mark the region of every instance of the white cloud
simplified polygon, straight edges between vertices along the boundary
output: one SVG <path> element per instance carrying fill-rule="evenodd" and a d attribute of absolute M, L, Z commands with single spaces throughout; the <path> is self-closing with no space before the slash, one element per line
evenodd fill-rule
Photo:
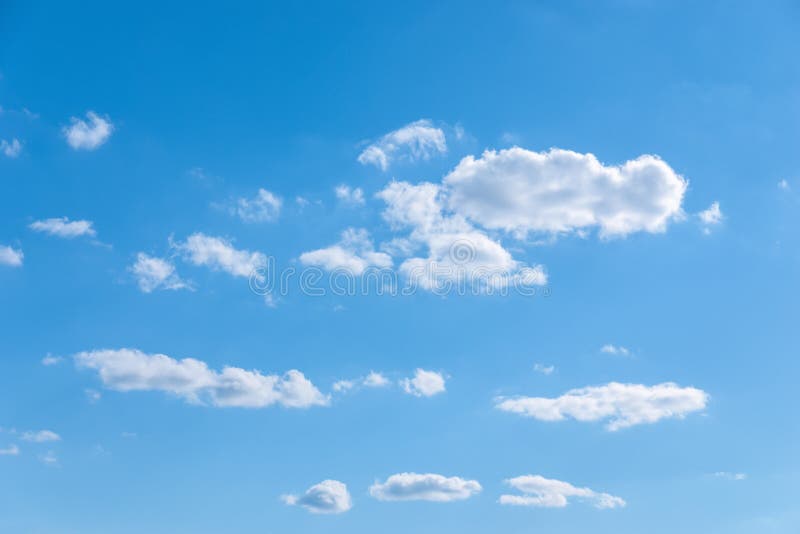
<path fill-rule="evenodd" d="M 93 227 L 93 222 L 85 220 L 70 221 L 67 217 L 61 217 L 59 218 L 52 218 L 36 221 L 30 224 L 29 228 L 35 231 L 49 234 L 58 237 L 70 239 L 82 236 L 95 236 L 96 232 Z"/>
<path fill-rule="evenodd" d="M 445 392 L 445 379 L 442 374 L 434 371 L 428 371 L 417 367 L 413 378 L 406 378 L 400 381 L 400 385 L 406 393 L 420 397 L 428 397 Z"/>
<path fill-rule="evenodd" d="M 102 117 L 91 111 L 86 114 L 88 122 L 76 117 L 70 118 L 71 124 L 63 128 L 63 133 L 70 147 L 77 150 L 93 150 L 99 147 L 106 142 L 113 132 L 114 127 L 107 116 Z"/>
<path fill-rule="evenodd" d="M 382 373 L 371 371 L 364 377 L 352 380 L 340 380 L 334 383 L 332 387 L 333 390 L 341 393 L 349 391 L 361 386 L 369 388 L 378 388 L 387 386 L 391 383 Z"/>
<path fill-rule="evenodd" d="M 141 252 L 137 254 L 137 260 L 129 269 L 135 278 L 141 291 L 149 293 L 157 289 L 173 290 L 182 289 L 191 289 L 191 287 L 177 275 L 175 267 L 170 261 L 150 256 Z"/>
<path fill-rule="evenodd" d="M 24 254 L 21 250 L 10 248 L 12 247 L 0 245 L 0 265 L 3 265 L 15 267 L 21 266 L 23 263 Z"/>
<path fill-rule="evenodd" d="M 594 386 L 571 390 L 557 398 L 530 397 L 504 398 L 497 399 L 496 408 L 501 410 L 544 421 L 559 421 L 569 418 L 584 422 L 607 420 L 606 428 L 611 431 L 640 424 L 653 423 L 664 418 L 683 418 L 688 414 L 705 408 L 709 398 L 707 392 L 691 387 L 681 387 L 674 383 L 664 383 L 652 386 L 612 382 L 602 386 Z"/>
<path fill-rule="evenodd" d="M 363 385 L 367 387 L 377 388 L 378 387 L 384 387 L 389 385 L 389 381 L 382 373 L 371 371 L 363 380 Z"/>
<path fill-rule="evenodd" d="M 56 433 L 52 431 L 48 430 L 41 430 L 39 431 L 30 431 L 22 433 L 20 437 L 22 440 L 27 441 L 38 443 L 57 441 L 61 441 L 61 437 Z"/>
<path fill-rule="evenodd" d="M 352 508 L 352 504 L 351 497 L 345 484 L 336 480 L 324 480 L 308 489 L 303 495 L 284 495 L 282 498 L 287 505 L 298 505 L 303 507 L 309 511 L 316 514 L 337 514 L 345 512 Z"/>
<path fill-rule="evenodd" d="M 716 478 L 719 478 L 732 481 L 740 481 L 748 479 L 746 473 L 736 473 L 724 471 L 715 472 L 712 476 Z"/>
<path fill-rule="evenodd" d="M 535 372 L 545 375 L 551 375 L 555 370 L 555 366 L 551 365 L 545 365 L 540 363 L 536 363 L 533 368 Z"/>
<path fill-rule="evenodd" d="M 416 285 L 432 291 L 449 292 L 455 284 L 461 289 L 482 293 L 511 286 L 528 287 L 547 284 L 547 276 L 542 265 L 528 266 L 515 260 L 501 244 L 473 227 L 462 216 L 443 213 L 441 188 L 433 183 L 410 184 L 406 182 L 393 182 L 376 195 L 387 204 L 383 217 L 393 229 L 410 228 L 411 232 L 406 243 L 422 244 L 428 248 L 428 257 L 413 257 L 405 260 L 398 269 Z"/>
<path fill-rule="evenodd" d="M 618 346 L 611 344 L 606 344 L 601 347 L 600 351 L 603 353 L 616 355 L 629 356 L 631 353 L 629 349 L 623 346 Z"/>
<path fill-rule="evenodd" d="M 505 230 L 521 236 L 530 232 L 563 233 L 598 228 L 601 237 L 624 236 L 638 231 L 663 232 L 669 221 L 683 216 L 681 205 L 688 183 L 663 161 L 656 156 L 644 155 L 618 166 L 605 166 L 593 155 L 554 148 L 544 153 L 514 147 L 501 151 L 486 150 L 481 157 L 467 156 L 443 180 L 448 208 L 487 229 Z"/>
<path fill-rule="evenodd" d="M 539 475 L 526 475 L 505 480 L 505 483 L 519 491 L 522 495 L 515 495 L 505 494 L 500 496 L 499 503 L 507 505 L 558 508 L 566 507 L 570 499 L 574 498 L 588 502 L 597 508 L 606 509 L 623 507 L 627 504 L 622 498 L 605 493 L 599 493 L 588 488 L 580 488 L 559 480 L 545 478 Z"/>
<path fill-rule="evenodd" d="M 92 389 L 86 388 L 88 389 L 83 390 L 87 400 L 90 404 L 94 404 L 100 401 L 103 395 L 98 391 Z"/>
<path fill-rule="evenodd" d="M 787 191 L 790 189 L 790 185 L 788 181 L 785 179 L 781 179 L 778 183 L 778 188 L 782 190 Z"/>
<path fill-rule="evenodd" d="M 0 151 L 7 157 L 11 158 L 15 158 L 19 156 L 22 150 L 22 143 L 18 139 L 14 138 L 10 142 L 4 139 L 0 141 Z"/>
<path fill-rule="evenodd" d="M 39 460 L 43 463 L 47 465 L 54 466 L 58 464 L 58 459 L 53 450 L 48 452 L 44 454 L 39 456 Z"/>
<path fill-rule="evenodd" d="M 14 456 L 19 455 L 20 451 L 19 447 L 13 444 L 5 448 L 0 448 L 0 456 L 4 456 L 5 455 L 10 456 Z"/>
<path fill-rule="evenodd" d="M 147 354 L 135 349 L 84 351 L 73 356 L 78 367 L 96 370 L 105 387 L 122 392 L 155 390 L 166 392 L 182 398 L 191 403 L 206 404 L 219 407 L 240 407 L 259 408 L 278 404 L 285 407 L 302 408 L 327 405 L 329 401 L 300 371 L 290 370 L 282 376 L 262 374 L 258 371 L 226 366 L 219 372 L 210 369 L 205 362 L 190 358 L 178 360 L 162 354 Z"/>
<path fill-rule="evenodd" d="M 174 244 L 175 248 L 183 253 L 188 261 L 196 265 L 209 267 L 214 270 L 221 270 L 233 276 L 242 277 L 250 277 L 256 270 L 265 266 L 267 262 L 267 258 L 263 253 L 237 249 L 233 247 L 232 243 L 224 238 L 208 236 L 202 233 L 194 233 L 183 243 Z"/>
<path fill-rule="evenodd" d="M 365 205 L 365 200 L 363 190 L 357 187 L 353 188 L 345 184 L 335 187 L 335 195 L 342 203 L 353 206 Z"/>
<path fill-rule="evenodd" d="M 58 356 L 53 356 L 49 354 L 47 354 L 41 361 L 42 364 L 46 366 L 51 366 L 59 364 L 63 359 L 62 357 Z"/>
<path fill-rule="evenodd" d="M 343 270 L 359 276 L 369 267 L 388 268 L 392 267 L 392 259 L 388 254 L 376 251 L 367 231 L 363 229 L 348 228 L 342 233 L 340 241 L 336 244 L 326 248 L 306 252 L 300 255 L 300 261 L 306 265 L 321 267 L 326 270 Z"/>
<path fill-rule="evenodd" d="M 406 501 L 419 500 L 437 502 L 449 502 L 467 499 L 481 492 L 482 488 L 477 480 L 466 480 L 459 477 L 447 477 L 437 474 L 400 473 L 392 475 L 383 483 L 376 482 L 369 488 L 370 496 L 382 501 Z"/>
<path fill-rule="evenodd" d="M 724 218 L 723 214 L 720 208 L 719 202 L 715 201 L 707 209 L 700 212 L 697 215 L 700 220 L 705 227 L 706 234 L 710 231 L 709 227 L 720 224 Z"/>
<path fill-rule="evenodd" d="M 401 160 L 409 161 L 426 160 L 437 154 L 447 153 L 446 141 L 444 131 L 434 126 L 430 120 L 422 119 L 402 127 L 385 135 L 377 141 L 366 147 L 358 157 L 358 161 L 364 165 L 371 164 L 376 166 L 385 171 L 394 161 Z"/>
<path fill-rule="evenodd" d="M 273 221 L 277 219 L 280 213 L 283 203 L 282 199 L 271 192 L 260 187 L 255 197 L 251 199 L 245 198 L 239 198 L 231 208 L 231 212 L 245 222 L 251 223 Z"/>

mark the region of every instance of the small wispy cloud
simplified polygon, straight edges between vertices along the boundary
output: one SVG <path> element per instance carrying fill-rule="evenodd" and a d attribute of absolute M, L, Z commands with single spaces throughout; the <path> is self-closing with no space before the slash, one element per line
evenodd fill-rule
<path fill-rule="evenodd" d="M 710 475 L 715 478 L 728 480 L 733 481 L 741 481 L 747 479 L 747 474 L 743 473 L 732 472 L 724 471 L 719 471 Z"/>
<path fill-rule="evenodd" d="M 283 200 L 275 194 L 261 187 L 253 198 L 237 198 L 229 210 L 232 214 L 238 217 L 244 222 L 248 223 L 269 222 L 276 220 L 279 216 L 283 205 Z"/>
<path fill-rule="evenodd" d="M 0 265 L 15 267 L 20 267 L 23 263 L 24 254 L 21 250 L 12 248 L 13 247 L 0 245 Z"/>
<path fill-rule="evenodd" d="M 364 165 L 372 164 L 386 171 L 393 162 L 399 160 L 413 161 L 430 159 L 433 155 L 447 153 L 447 148 L 444 131 L 434 126 L 430 120 L 422 119 L 409 124 L 386 134 L 378 140 L 365 148 L 358 157 L 358 161 Z"/>
<path fill-rule="evenodd" d="M 59 356 L 54 356 L 48 353 L 41 361 L 42 365 L 47 366 L 52 366 L 57 365 L 63 361 L 63 357 Z"/>
<path fill-rule="evenodd" d="M 351 206 L 358 206 L 366 204 L 363 191 L 360 187 L 352 188 L 344 183 L 335 188 L 335 194 L 337 199 L 343 204 Z"/>
<path fill-rule="evenodd" d="M 50 442 L 57 441 L 61 441 L 61 436 L 54 432 L 49 430 L 41 430 L 39 431 L 30 431 L 24 432 L 20 435 L 20 439 L 31 442 L 38 443 Z"/>
<path fill-rule="evenodd" d="M 4 448 L 0 448 L 0 456 L 16 456 L 20 454 L 20 448 L 16 445 L 13 444 Z"/>
<path fill-rule="evenodd" d="M 715 201 L 707 209 L 700 212 L 697 215 L 703 226 L 704 233 L 709 234 L 711 231 L 711 227 L 719 225 L 724 220 L 724 216 L 721 210 L 719 202 Z"/>
<path fill-rule="evenodd" d="M 555 370 L 555 365 L 546 365 L 539 363 L 533 365 L 533 370 L 538 373 L 545 375 L 551 375 Z"/>
<path fill-rule="evenodd" d="M 402 379 L 399 384 L 406 393 L 419 397 L 428 397 L 445 392 L 445 378 L 441 373 L 417 368 L 413 377 Z"/>
<path fill-rule="evenodd" d="M 601 347 L 600 352 L 607 354 L 629 356 L 632 354 L 630 349 L 620 345 L 606 344 Z"/>
<path fill-rule="evenodd" d="M 141 291 L 145 293 L 149 293 L 159 289 L 167 290 L 192 289 L 191 285 L 179 277 L 176 271 L 174 264 L 168 260 L 150 256 L 141 252 L 137 254 L 136 262 L 128 268 L 136 280 Z"/>

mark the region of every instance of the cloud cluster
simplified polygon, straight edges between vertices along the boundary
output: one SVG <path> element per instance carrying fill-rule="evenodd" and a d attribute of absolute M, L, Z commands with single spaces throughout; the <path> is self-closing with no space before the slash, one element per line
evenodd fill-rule
<path fill-rule="evenodd" d="M 63 238 L 70 239 L 83 236 L 88 236 L 92 237 L 96 236 L 96 232 L 93 227 L 93 221 L 81 220 L 71 221 L 66 217 L 61 217 L 34 221 L 28 226 L 32 230 Z"/>
<path fill-rule="evenodd" d="M 365 200 L 363 191 L 360 187 L 352 188 L 344 183 L 335 188 L 335 194 L 337 199 L 344 204 L 352 206 L 359 206 L 365 204 Z"/>
<path fill-rule="evenodd" d="M 15 249 L 9 246 L 0 245 L 0 265 L 4 265 L 14 267 L 22 266 L 24 255 L 22 251 L 18 249 Z"/>
<path fill-rule="evenodd" d="M 283 202 L 281 198 L 266 189 L 260 188 L 254 198 L 239 198 L 230 209 L 231 212 L 245 222 L 250 223 L 265 222 L 277 220 L 281 210 Z"/>
<path fill-rule="evenodd" d="M 312 513 L 319 514 L 337 514 L 345 512 L 352 508 L 352 500 L 345 484 L 336 480 L 325 480 L 311 487 L 303 495 L 283 495 L 282 500 L 288 505 L 298 505 L 303 507 Z"/>
<path fill-rule="evenodd" d="M 428 397 L 445 392 L 445 377 L 440 373 L 417 368 L 413 377 L 401 380 L 400 385 L 406 393 L 419 397 Z"/>
<path fill-rule="evenodd" d="M 544 421 L 559 421 L 569 418 L 584 422 L 607 420 L 606 428 L 611 431 L 640 424 L 653 423 L 664 418 L 682 418 L 690 413 L 702 410 L 706 407 L 709 397 L 705 391 L 691 387 L 681 387 L 674 383 L 664 383 L 652 386 L 612 382 L 602 386 L 594 386 L 571 390 L 561 396 L 555 398 L 533 397 L 501 398 L 497 400 L 496 407 L 501 410 Z"/>
<path fill-rule="evenodd" d="M 477 480 L 466 480 L 459 477 L 448 477 L 438 474 L 399 473 L 390 476 L 385 482 L 376 482 L 369 488 L 369 492 L 372 497 L 382 501 L 410 501 L 417 500 L 439 502 L 449 502 L 467 499 L 481 492 L 482 488 Z"/>
<path fill-rule="evenodd" d="M 376 388 L 385 387 L 390 384 L 389 380 L 380 372 L 370 371 L 366 376 L 353 380 L 340 380 L 333 384 L 332 389 L 337 392 L 345 392 L 353 389 L 359 386 L 370 388 Z"/>
<path fill-rule="evenodd" d="M 460 215 L 446 212 L 443 204 L 444 200 L 440 186 L 430 183 L 413 184 L 394 181 L 376 195 L 387 204 L 382 216 L 394 230 L 408 229 L 410 233 L 406 239 L 410 250 L 422 247 L 427 248 L 428 257 L 411 257 L 403 261 L 399 268 L 401 273 L 425 289 L 434 290 L 453 284 L 468 286 L 468 289 L 481 290 L 503 288 L 512 284 L 524 286 L 537 286 L 546 284 L 547 278 L 542 265 L 528 266 L 516 260 L 501 244 L 470 224 Z"/>
<path fill-rule="evenodd" d="M 169 261 L 163 259 L 150 256 L 140 252 L 137 256 L 136 262 L 129 268 L 135 278 L 139 287 L 143 292 L 148 293 L 158 289 L 172 290 L 185 289 L 191 289 L 188 283 L 183 280 L 177 275 L 175 266 Z"/>
<path fill-rule="evenodd" d="M 430 159 L 433 155 L 447 153 L 447 147 L 444 131 L 434 126 L 430 120 L 422 119 L 409 124 L 386 134 L 377 141 L 367 146 L 358 157 L 358 161 L 365 165 L 369 164 L 374 165 L 385 171 L 395 161 L 400 160 L 413 161 Z"/>
<path fill-rule="evenodd" d="M 629 349 L 623 346 L 619 346 L 611 344 L 607 344 L 602 346 L 600 350 L 602 353 L 616 355 L 628 356 L 632 353 Z"/>
<path fill-rule="evenodd" d="M 357 276 L 362 274 L 368 267 L 387 268 L 392 267 L 392 258 L 386 253 L 376 251 L 367 231 L 363 229 L 348 228 L 342 234 L 339 242 L 329 247 L 301 253 L 299 260 L 305 265 L 319 267 L 329 271 L 342 270 Z"/>
<path fill-rule="evenodd" d="M 90 110 L 86 115 L 88 122 L 73 116 L 70 121 L 70 125 L 63 128 L 63 133 L 69 146 L 76 150 L 93 150 L 99 147 L 106 142 L 115 128 L 107 116 L 103 117 Z"/>
<path fill-rule="evenodd" d="M 616 166 L 603 165 L 594 155 L 553 148 L 545 153 L 514 147 L 500 151 L 486 150 L 481 157 L 467 156 L 443 179 L 448 208 L 486 229 L 502 230 L 522 236 L 530 232 L 554 234 L 575 232 L 597 228 L 601 237 L 621 237 L 636 232 L 663 232 L 670 221 L 683 216 L 681 205 L 688 183 L 665 162 L 656 156 L 644 155 Z"/>
<path fill-rule="evenodd" d="M 292 408 L 304 408 L 327 405 L 330 401 L 300 371 L 290 370 L 282 376 L 262 374 L 258 371 L 226 366 L 219 372 L 210 369 L 206 363 L 192 358 L 177 360 L 162 354 L 147 354 L 134 348 L 113 350 L 97 350 L 78 353 L 73 357 L 78 367 L 94 370 L 107 388 L 119 391 L 160 391 L 176 395 L 191 403 L 208 404 L 219 407 L 237 407 L 260 408 L 277 404 Z"/>
<path fill-rule="evenodd" d="M 539 475 L 526 475 L 505 480 L 506 484 L 519 491 L 520 495 L 504 494 L 499 499 L 500 503 L 506 505 L 557 508 L 565 508 L 572 498 L 589 502 L 597 508 L 606 509 L 623 507 L 627 504 L 622 498 L 605 493 L 599 493 L 587 488 L 580 488 L 563 481 L 545 478 Z"/>

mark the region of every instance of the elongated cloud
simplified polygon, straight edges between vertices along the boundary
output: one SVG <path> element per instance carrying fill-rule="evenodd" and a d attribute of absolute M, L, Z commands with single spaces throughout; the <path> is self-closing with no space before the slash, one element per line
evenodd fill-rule
<path fill-rule="evenodd" d="M 60 441 L 61 437 L 56 433 L 52 431 L 48 430 L 41 430 L 39 431 L 31 431 L 23 432 L 20 437 L 22 440 L 31 442 L 40 443 L 56 441 Z"/>
<path fill-rule="evenodd" d="M 9 246 L 0 245 L 0 265 L 4 265 L 14 267 L 22 266 L 24 255 L 22 251 L 18 249 L 15 249 Z"/>
<path fill-rule="evenodd" d="M 361 275 L 368 267 L 387 268 L 392 267 L 392 259 L 388 254 L 376 251 L 367 231 L 363 229 L 349 228 L 342 233 L 340 241 L 332 246 L 303 253 L 300 257 L 300 261 L 305 265 L 320 267 L 328 271 L 339 270 L 346 271 L 355 275 Z"/>
<path fill-rule="evenodd" d="M 584 422 L 607 420 L 606 428 L 611 431 L 636 425 L 656 422 L 665 418 L 682 418 L 690 413 L 702 410 L 706 407 L 709 397 L 705 391 L 691 387 L 681 387 L 674 383 L 664 383 L 652 386 L 612 382 L 602 386 L 596 386 L 570 390 L 562 396 L 554 398 L 532 397 L 520 397 L 507 399 L 499 398 L 495 407 L 501 410 L 544 421 L 559 421 L 569 418 Z"/>
<path fill-rule="evenodd" d="M 407 501 L 418 500 L 438 502 L 448 502 L 468 499 L 483 490 L 478 480 L 468 480 L 457 477 L 448 477 L 438 474 L 399 473 L 392 475 L 383 483 L 377 482 L 370 487 L 369 491 L 371 496 L 382 501 Z"/>
<path fill-rule="evenodd" d="M 208 236 L 202 233 L 194 233 L 188 237 L 185 242 L 174 244 L 175 248 L 181 252 L 189 262 L 199 266 L 205 266 L 215 270 L 220 270 L 237 277 L 249 277 L 258 269 L 267 264 L 267 257 L 262 253 L 236 249 L 229 240 L 219 237 Z"/>
<path fill-rule="evenodd" d="M 169 261 L 163 259 L 150 256 L 141 252 L 137 254 L 136 262 L 129 269 L 135 278 L 139 287 L 142 292 L 147 293 L 160 289 L 170 290 L 187 289 L 191 289 L 191 287 L 177 275 L 175 266 Z"/>
<path fill-rule="evenodd" d="M 303 495 L 283 495 L 282 500 L 288 505 L 299 505 L 311 512 L 317 514 L 337 514 L 345 512 L 352 508 L 352 500 L 345 484 L 336 480 L 325 480 L 311 487 Z"/>
<path fill-rule="evenodd" d="M 559 480 L 545 478 L 539 475 L 526 475 L 505 480 L 506 484 L 519 491 L 520 495 L 505 494 L 500 496 L 499 503 L 506 505 L 556 508 L 562 508 L 567 506 L 570 500 L 575 499 L 590 502 L 595 508 L 606 509 L 623 507 L 627 504 L 622 498 L 605 493 L 600 493 L 585 487 L 581 488 Z"/>
<path fill-rule="evenodd" d="M 84 220 L 71 221 L 66 217 L 52 218 L 36 221 L 30 224 L 29 228 L 37 232 L 47 233 L 47 234 L 63 238 L 70 239 L 82 236 L 88 236 L 92 237 L 96 235 L 96 231 L 94 230 L 92 221 Z"/>
<path fill-rule="evenodd" d="M 108 140 L 115 128 L 107 116 L 101 116 L 92 111 L 86 113 L 87 121 L 74 117 L 70 118 L 70 125 L 63 128 L 63 133 L 69 146 L 76 150 L 93 150 L 98 148 Z"/>
<path fill-rule="evenodd" d="M 304 408 L 327 405 L 329 401 L 300 371 L 291 370 L 283 375 L 265 375 L 256 370 L 247 370 L 235 367 L 226 367 L 220 372 L 210 369 L 205 362 L 191 358 L 177 360 L 162 354 L 147 354 L 136 349 L 120 349 L 116 350 L 97 350 L 78 353 L 74 357 L 77 367 L 95 370 L 105 386 L 110 389 L 124 392 L 135 391 L 160 391 L 176 395 L 191 403 L 206 404 L 219 407 L 236 407 L 261 408 L 277 404 L 292 408 Z"/>
<path fill-rule="evenodd" d="M 358 161 L 365 165 L 369 164 L 374 165 L 385 171 L 394 161 L 401 160 L 411 161 L 426 160 L 437 154 L 447 153 L 446 141 L 444 131 L 434 126 L 430 120 L 422 119 L 390 132 L 365 148 L 358 157 Z"/>
<path fill-rule="evenodd" d="M 636 232 L 663 232 L 670 221 L 683 216 L 681 205 L 688 183 L 665 162 L 654 155 L 644 155 L 616 166 L 605 166 L 593 155 L 558 149 L 540 152 L 515 147 L 499 151 L 486 150 L 481 157 L 467 156 L 443 180 L 449 209 L 488 229 L 503 230 L 522 236 L 530 232 L 565 233 L 597 228 L 602 237 L 621 237 Z"/>
<path fill-rule="evenodd" d="M 434 371 L 429 371 L 419 368 L 417 368 L 413 377 L 401 380 L 400 384 L 404 391 L 409 394 L 420 397 L 428 397 L 445 392 L 445 379 L 442 374 Z"/>
<path fill-rule="evenodd" d="M 4 448 L 0 448 L 0 456 L 15 456 L 19 455 L 20 451 L 19 446 L 13 444 Z"/>

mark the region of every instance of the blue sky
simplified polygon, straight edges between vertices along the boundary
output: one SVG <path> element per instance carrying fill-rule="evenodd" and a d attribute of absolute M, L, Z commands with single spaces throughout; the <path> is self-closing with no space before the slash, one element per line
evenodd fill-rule
<path fill-rule="evenodd" d="M 797 334 L 800 201 L 798 28 L 800 13 L 790 2 L 621 2 L 385 3 L 183 6 L 4 2 L 0 18 L 0 532 L 509 532 L 794 533 L 798 528 Z M 381 273 L 408 294 L 333 291 L 342 280 L 363 288 L 368 273 Z M 285 291 L 270 284 L 293 272 Z"/>

